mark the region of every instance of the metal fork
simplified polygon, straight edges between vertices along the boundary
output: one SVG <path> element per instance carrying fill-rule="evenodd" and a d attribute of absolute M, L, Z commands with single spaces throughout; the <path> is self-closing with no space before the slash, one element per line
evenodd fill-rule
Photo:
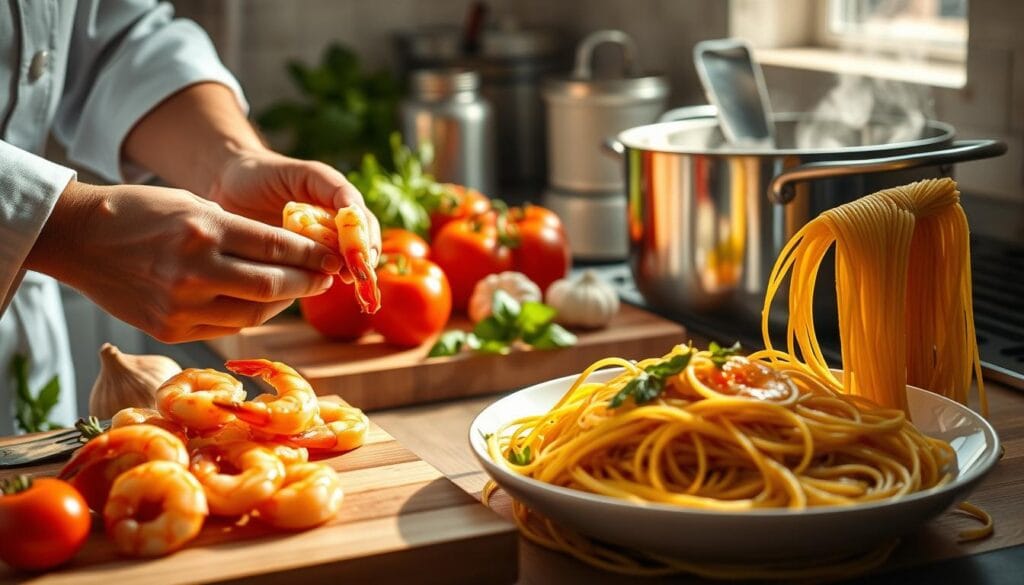
<path fill-rule="evenodd" d="M 73 428 L 46 436 L 29 438 L 0 446 L 0 468 L 18 467 L 64 457 L 80 447 L 84 442 L 79 430 Z M 100 421 L 100 426 L 104 431 L 110 427 L 110 420 Z"/>

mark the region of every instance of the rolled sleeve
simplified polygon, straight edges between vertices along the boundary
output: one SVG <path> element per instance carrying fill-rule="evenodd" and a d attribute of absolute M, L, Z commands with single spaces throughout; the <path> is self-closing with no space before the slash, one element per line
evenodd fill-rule
<path fill-rule="evenodd" d="M 68 184 L 77 175 L 73 170 L 54 163 L 0 140 L 0 314 L 6 308 L 24 272 L 23 265 L 39 234 L 50 215 L 54 205 Z"/>
<path fill-rule="evenodd" d="M 103 0 L 102 4 L 83 7 L 81 2 L 73 34 L 67 84 L 56 122 L 55 135 L 66 145 L 70 159 L 93 170 L 108 180 L 120 182 L 137 182 L 147 177 L 146 171 L 121 159 L 122 143 L 135 124 L 162 101 L 187 86 L 202 82 L 222 83 L 234 92 L 241 107 L 247 111 L 248 106 L 238 82 L 221 62 L 207 34 L 191 20 L 173 19 L 173 10 L 168 4 L 123 0 Z"/>

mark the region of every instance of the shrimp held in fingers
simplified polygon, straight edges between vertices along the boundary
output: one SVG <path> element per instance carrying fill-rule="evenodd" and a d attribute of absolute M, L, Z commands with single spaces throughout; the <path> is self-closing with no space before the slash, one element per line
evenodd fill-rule
<path fill-rule="evenodd" d="M 244 403 L 241 399 L 230 400 L 216 399 L 215 404 L 221 409 L 236 416 L 260 432 L 282 435 L 293 435 L 304 431 L 314 424 L 318 411 L 317 397 L 313 389 L 306 380 L 288 365 L 263 359 L 250 359 L 246 360 L 231 360 L 225 363 L 228 369 L 240 375 L 261 377 L 277 391 L 277 396 L 272 399 L 262 398 Z"/>
<path fill-rule="evenodd" d="M 369 233 L 365 216 L 362 210 L 354 206 L 339 208 L 335 217 L 340 252 L 354 279 L 356 296 L 363 313 L 374 314 L 380 309 L 381 301 L 375 268 L 371 263 Z"/>
<path fill-rule="evenodd" d="M 219 447 L 206 447 L 193 453 L 190 470 L 202 486 L 208 502 L 210 513 L 215 515 L 235 516 L 247 513 L 268 499 L 281 487 L 285 477 L 285 466 L 274 450 L 253 442 L 236 442 Z"/>
<path fill-rule="evenodd" d="M 257 508 L 260 520 L 276 528 L 292 530 L 299 530 L 319 525 L 333 518 L 341 507 L 344 493 L 336 472 L 324 463 L 299 463 L 287 467 L 284 485 L 269 499 Z"/>
<path fill-rule="evenodd" d="M 61 471 L 59 478 L 70 482 L 85 498 L 92 510 L 103 511 L 111 487 L 119 475 L 131 468 L 150 461 L 167 461 L 184 469 L 188 466 L 189 458 L 184 444 L 178 437 L 163 429 L 149 424 L 139 424 L 112 429 L 92 439 L 77 451 Z"/>
<path fill-rule="evenodd" d="M 159 412 L 167 419 L 194 431 L 209 431 L 220 427 L 235 418 L 231 413 L 215 406 L 215 401 L 238 402 L 245 400 L 245 392 L 240 381 L 228 374 L 211 369 L 198 369 L 190 368 L 172 377 L 156 391 L 156 402 Z"/>
<path fill-rule="evenodd" d="M 208 513 L 207 501 L 202 486 L 185 467 L 166 461 L 152 461 L 133 468 L 119 476 L 111 489 L 109 498 L 103 512 L 107 532 L 122 554 L 148 557 L 164 555 L 179 549 L 198 534 Z"/>
<path fill-rule="evenodd" d="M 368 420 L 366 416 L 360 409 L 330 401 L 320 400 L 319 405 L 320 416 L 323 422 L 302 433 L 289 437 L 286 442 L 290 445 L 312 449 L 316 451 L 341 452 L 352 450 L 359 447 L 364 443 L 368 427 Z"/>
<path fill-rule="evenodd" d="M 288 202 L 283 209 L 283 227 L 288 230 L 311 239 L 333 250 L 339 250 L 339 240 L 334 215 L 325 208 L 305 203 L 295 202 Z"/>

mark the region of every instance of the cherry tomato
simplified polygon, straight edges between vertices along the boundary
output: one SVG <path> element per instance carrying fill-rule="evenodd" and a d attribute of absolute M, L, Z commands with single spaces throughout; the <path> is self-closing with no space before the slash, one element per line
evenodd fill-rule
<path fill-rule="evenodd" d="M 567 274 L 571 264 L 569 246 L 561 222 L 556 214 L 540 206 L 529 205 L 521 208 L 510 208 L 507 218 L 508 222 L 508 230 L 514 243 L 513 256 L 514 269 L 524 274 L 536 283 L 542 291 L 546 291 L 549 285 Z"/>
<path fill-rule="evenodd" d="M 88 507 L 83 497 L 69 483 L 53 478 L 41 478 L 29 479 L 23 476 L 6 481 L 3 486 L 4 493 L 0 498 L 0 559 L 12 567 L 28 570 L 42 570 L 62 564 L 72 558 L 82 546 L 87 538 L 91 527 L 91 519 Z"/>
<path fill-rule="evenodd" d="M 445 184 L 445 186 L 453 196 L 442 200 L 441 207 L 430 214 L 431 227 L 429 233 L 431 242 L 435 241 L 442 228 L 453 220 L 471 217 L 486 213 L 492 208 L 488 197 L 476 190 L 453 184 Z"/>
<path fill-rule="evenodd" d="M 451 313 L 452 303 L 451 290 L 447 278 L 441 268 L 429 260 L 398 255 L 382 256 L 383 261 L 377 270 L 383 308 L 373 316 L 373 327 L 391 344 L 406 347 L 417 346 L 441 331 L 445 326 Z"/>
<path fill-rule="evenodd" d="M 320 295 L 300 299 L 300 308 L 305 320 L 325 337 L 338 340 L 356 340 L 371 329 L 370 315 L 364 314 L 356 297 L 354 284 L 346 284 L 336 277 L 332 286 Z"/>
<path fill-rule="evenodd" d="M 425 240 L 415 233 L 410 231 L 398 228 L 390 228 L 382 231 L 382 244 L 381 253 L 384 255 L 401 254 L 411 258 L 428 258 L 430 250 L 429 246 Z"/>
<path fill-rule="evenodd" d="M 444 271 L 450 283 L 454 309 L 463 311 L 467 308 L 469 299 L 477 282 L 487 275 L 512 269 L 512 254 L 510 249 L 501 242 L 498 232 L 496 218 L 491 212 L 482 216 L 453 220 L 442 229 L 434 243 L 432 251 L 432 258 Z"/>

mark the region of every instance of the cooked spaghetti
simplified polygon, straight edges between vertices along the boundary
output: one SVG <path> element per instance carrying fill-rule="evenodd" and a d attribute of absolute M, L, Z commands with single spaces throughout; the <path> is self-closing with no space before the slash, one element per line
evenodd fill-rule
<path fill-rule="evenodd" d="M 987 415 L 987 409 L 973 319 L 968 225 L 954 180 L 933 179 L 885 190 L 826 211 L 803 227 L 784 247 L 769 278 L 762 319 L 762 331 L 767 349 L 773 349 L 768 330 L 770 308 L 777 293 L 789 277 L 787 355 L 800 360 L 833 389 L 869 398 L 877 404 L 906 410 L 906 384 L 918 385 L 966 405 L 973 375 L 977 380 L 981 409 Z M 813 295 L 821 261 L 833 244 L 835 248 L 835 281 L 845 387 L 830 371 L 817 340 L 813 315 Z"/>
<path fill-rule="evenodd" d="M 546 413 L 514 420 L 487 438 L 490 457 L 506 461 L 514 471 L 551 484 L 628 500 L 725 511 L 777 508 L 801 509 L 827 505 L 851 505 L 899 496 L 945 484 L 955 476 L 955 453 L 947 442 L 925 436 L 910 423 L 902 410 L 877 407 L 864 398 L 835 391 L 806 369 L 780 360 L 775 363 L 733 355 L 731 350 L 700 351 L 680 345 L 668 355 L 635 363 L 617 358 L 601 359 L 586 370 L 553 408 Z M 515 513 L 524 534 L 544 545 L 566 551 L 605 568 L 636 572 L 679 570 L 720 577 L 726 569 L 664 560 L 655 569 L 619 552 L 586 553 L 587 547 L 568 545 L 579 538 L 558 530 L 546 520 L 530 521 L 531 513 L 517 503 Z M 607 382 L 591 382 L 591 373 L 610 366 L 623 367 L 623 372 Z M 885 555 L 869 556 L 881 563 Z"/>

